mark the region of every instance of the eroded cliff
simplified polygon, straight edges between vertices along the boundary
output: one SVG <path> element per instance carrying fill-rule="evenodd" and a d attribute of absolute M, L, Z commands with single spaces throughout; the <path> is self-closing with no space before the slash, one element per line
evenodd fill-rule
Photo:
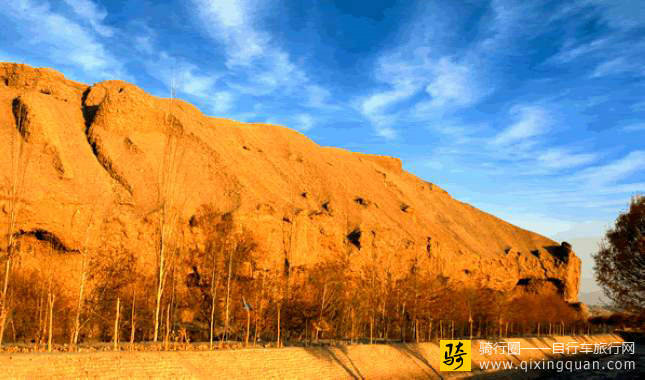
<path fill-rule="evenodd" d="M 372 259 L 395 274 L 407 272 L 412 262 L 449 279 L 452 283 L 486 287 L 510 292 L 528 290 L 560 292 L 569 301 L 577 299 L 580 262 L 570 248 L 515 226 L 457 200 L 436 185 L 420 179 L 402 169 L 400 159 L 363 154 L 318 145 L 300 133 L 280 126 L 244 123 L 202 115 L 195 107 L 182 101 L 157 98 L 132 85 L 121 81 L 107 81 L 88 86 L 65 79 L 59 72 L 12 64 L 0 64 L 0 190 L 0 222 L 5 232 L 11 210 L 9 192 L 14 183 L 19 185 L 15 238 L 34 251 L 49 249 L 60 254 L 56 265 L 74 275 L 81 246 L 108 244 L 134 251 L 142 267 L 153 270 L 160 199 L 171 199 L 179 214 L 177 220 L 186 245 L 199 230 L 189 222 L 204 204 L 219 210 L 232 211 L 237 228 L 249 229 L 257 243 L 256 254 L 262 268 L 280 268 L 287 259 L 291 268 L 304 268 L 349 250 L 351 268 Z M 86 238 L 99 219 L 111 221 L 96 237 Z"/>

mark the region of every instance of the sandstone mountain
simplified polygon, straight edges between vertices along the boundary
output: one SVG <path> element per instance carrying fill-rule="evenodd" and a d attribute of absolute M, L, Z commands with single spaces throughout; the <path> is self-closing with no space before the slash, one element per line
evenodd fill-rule
<path fill-rule="evenodd" d="M 372 259 L 395 275 L 407 272 L 412 262 L 449 279 L 454 286 L 471 285 L 512 292 L 534 289 L 558 292 L 568 301 L 576 301 L 581 263 L 568 246 L 515 226 L 452 198 L 446 191 L 403 170 L 399 159 L 320 146 L 296 131 L 281 126 L 243 123 L 227 119 L 205 116 L 193 106 L 182 101 L 153 97 L 136 86 L 120 81 L 106 81 L 89 86 L 66 79 L 56 71 L 3 62 L 0 66 L 0 218 L 4 234 L 10 215 L 9 194 L 13 184 L 19 188 L 16 240 L 33 255 L 21 255 L 22 265 L 39 265 L 38 255 L 48 250 L 55 253 L 57 270 L 74 278 L 82 247 L 105 245 L 135 252 L 141 268 L 154 271 L 160 199 L 171 199 L 177 211 L 178 232 L 186 244 L 193 244 L 200 229 L 191 222 L 205 204 L 233 215 L 236 228 L 249 230 L 257 244 L 255 251 L 260 268 L 279 268 L 285 263 L 304 270 L 316 263 L 349 251 L 350 268 Z M 17 152 L 17 138 L 23 140 L 24 152 Z M 99 219 L 110 222 L 99 227 Z"/>

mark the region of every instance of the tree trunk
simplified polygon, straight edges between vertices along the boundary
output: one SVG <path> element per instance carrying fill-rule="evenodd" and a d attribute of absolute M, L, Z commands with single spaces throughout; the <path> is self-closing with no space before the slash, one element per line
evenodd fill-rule
<path fill-rule="evenodd" d="M 278 347 L 278 349 L 281 345 L 281 335 L 280 337 L 281 331 L 281 303 L 278 303 L 277 322 L 277 343 L 276 347 Z"/>
<path fill-rule="evenodd" d="M 116 308 L 113 339 L 114 351 L 118 351 L 119 335 L 119 330 L 120 308 L 120 297 L 117 298 Z"/>
<path fill-rule="evenodd" d="M 165 274 L 165 258 L 163 235 L 163 226 L 161 230 L 162 237 L 160 239 L 160 244 L 161 244 L 159 261 L 158 284 L 156 293 L 155 306 L 154 325 L 154 329 L 153 342 L 157 343 L 159 334 L 160 320 L 159 322 L 161 307 L 161 302 L 163 293 L 163 289 Z"/>
<path fill-rule="evenodd" d="M 245 340 L 245 347 L 248 347 L 249 338 L 250 334 L 250 311 L 248 307 L 249 306 L 246 306 L 247 320 L 247 324 Z"/>
<path fill-rule="evenodd" d="M 225 341 L 228 341 L 229 318 L 229 311 L 230 289 L 230 284 L 232 273 L 232 259 L 233 251 L 231 250 L 229 254 L 228 276 L 227 277 L 227 293 L 226 297 L 225 318 L 225 326 L 224 337 Z"/>
<path fill-rule="evenodd" d="M 82 308 L 84 301 L 84 292 L 87 267 L 85 252 L 83 252 L 81 276 L 79 287 L 79 292 L 75 320 L 73 336 L 73 348 L 77 349 L 79 335 L 80 333 L 80 319 Z"/>
<path fill-rule="evenodd" d="M 209 340 L 209 347 L 212 351 L 213 348 L 214 336 L 214 331 L 215 309 L 217 297 L 217 284 L 213 274 L 211 282 L 211 304 L 210 317 Z"/>
<path fill-rule="evenodd" d="M 8 305 L 8 299 L 7 294 L 9 282 L 10 281 L 11 259 L 10 252 L 9 252 L 5 265 L 4 281 L 3 282 L 2 297 L 0 300 L 0 347 L 1 347 L 3 340 L 6 322 L 9 310 Z M 8 248 L 9 251 L 12 249 Z"/>
<path fill-rule="evenodd" d="M 55 295 L 50 291 L 48 303 L 49 313 L 49 317 L 48 338 L 48 352 L 52 351 L 53 326 L 53 312 L 55 300 Z"/>
<path fill-rule="evenodd" d="M 134 349 L 135 334 L 136 330 L 135 319 L 136 294 L 133 290 L 132 310 L 131 311 L 131 324 L 130 345 L 130 350 L 133 351 Z"/>
<path fill-rule="evenodd" d="M 170 328 L 171 328 L 170 317 L 171 303 L 169 302 L 167 306 L 166 313 L 166 328 L 164 340 L 164 349 L 167 351 L 169 348 Z"/>
<path fill-rule="evenodd" d="M 262 276 L 261 281 L 261 289 L 260 296 L 258 301 L 256 301 L 256 305 L 259 309 L 258 310 L 255 314 L 255 322 L 254 341 L 253 343 L 254 347 L 256 346 L 259 332 L 258 333 L 259 320 L 262 316 L 262 302 L 264 295 L 264 276 Z"/>

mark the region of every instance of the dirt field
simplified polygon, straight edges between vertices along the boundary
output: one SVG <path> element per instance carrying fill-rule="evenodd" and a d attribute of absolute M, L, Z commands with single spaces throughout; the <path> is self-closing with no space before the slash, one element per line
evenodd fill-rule
<path fill-rule="evenodd" d="M 312 379 L 404 378 L 408 379 L 423 378 L 468 377 L 483 373 L 463 372 L 439 372 L 440 351 L 436 343 L 419 344 L 361 345 L 333 347 L 225 350 L 210 352 L 122 352 L 0 354 L 0 377 L 5 378 L 175 378 L 189 379 L 210 378 L 241 378 Z M 513 338 L 507 341 L 520 342 L 522 348 L 541 347 L 557 342 L 602 343 L 623 341 L 617 335 L 588 336 L 571 337 L 567 336 L 517 339 Z M 481 360 L 510 360 L 514 362 L 530 359 L 551 359 L 550 355 L 539 350 L 523 350 L 522 355 L 507 357 L 503 355 L 484 356 L 479 353 L 480 341 L 473 341 L 472 352 L 473 370 Z"/>

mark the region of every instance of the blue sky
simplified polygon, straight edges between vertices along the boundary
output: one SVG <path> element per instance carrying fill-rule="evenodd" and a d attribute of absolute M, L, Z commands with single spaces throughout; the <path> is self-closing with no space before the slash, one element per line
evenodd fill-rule
<path fill-rule="evenodd" d="M 268 122 L 296 128 L 320 144 L 401 157 L 407 170 L 448 190 L 454 197 L 529 229 L 560 240 L 587 239 L 589 252 L 618 211 L 626 209 L 630 196 L 645 190 L 645 6 L 641 1 L 599 0 L 563 1 L 303 1 L 159 1 L 14 0 L 1 6 L 0 60 L 57 68 L 70 78 L 88 83 L 123 78 L 158 96 L 168 96 L 171 78 L 175 77 L 178 96 L 198 106 L 206 114 L 253 122 Z M 590 277 L 589 253 L 580 252 L 585 276 Z"/>

